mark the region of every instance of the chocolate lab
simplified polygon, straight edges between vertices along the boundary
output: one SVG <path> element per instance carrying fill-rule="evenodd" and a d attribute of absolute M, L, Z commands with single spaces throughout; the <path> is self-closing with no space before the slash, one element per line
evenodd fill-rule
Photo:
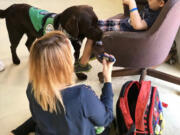
<path fill-rule="evenodd" d="M 56 30 L 61 30 L 65 32 L 68 36 L 70 39 L 75 50 L 75 54 L 74 55 L 76 60 L 78 60 L 80 52 L 81 43 L 84 38 L 86 37 L 91 39 L 95 41 L 100 40 L 102 35 L 102 31 L 98 28 L 97 23 L 98 19 L 94 12 L 92 7 L 85 5 L 77 6 L 73 6 L 69 8 L 68 8 L 61 13 L 60 14 L 52 13 L 47 12 L 49 11 L 39 9 L 27 4 L 14 4 L 4 10 L 0 10 L 0 18 L 5 18 L 11 46 L 12 59 L 14 64 L 20 64 L 20 61 L 16 53 L 16 49 L 23 35 L 26 34 L 27 36 L 27 40 L 25 44 L 28 50 L 30 50 L 31 45 L 36 38 L 40 37 L 47 32 L 55 29 Z"/>
<path fill-rule="evenodd" d="M 102 35 L 102 31 L 98 28 L 97 23 L 98 19 L 93 10 L 92 7 L 84 5 L 78 6 L 73 6 L 69 8 L 66 9 L 66 10 L 59 14 L 54 13 L 50 13 L 45 10 L 38 9 L 26 4 L 13 4 L 5 10 L 0 10 L 0 18 L 5 18 L 10 41 L 11 43 L 11 48 L 13 63 L 16 64 L 20 64 L 20 61 L 16 53 L 16 49 L 24 33 L 25 34 L 26 34 L 28 38 L 25 44 L 29 50 L 33 41 L 37 38 L 42 36 L 45 33 L 54 29 L 57 30 L 61 30 L 65 32 L 72 41 L 73 45 L 75 49 L 75 54 L 76 60 L 79 56 L 79 52 L 80 46 L 78 46 L 81 41 L 86 37 L 96 41 L 96 40 L 100 40 Z M 50 20 L 54 20 L 51 22 L 52 26 L 46 23 L 52 21 Z"/>

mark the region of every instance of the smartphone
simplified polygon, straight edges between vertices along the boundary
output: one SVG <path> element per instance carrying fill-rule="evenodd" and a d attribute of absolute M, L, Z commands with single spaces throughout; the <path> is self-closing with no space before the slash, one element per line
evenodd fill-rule
<path fill-rule="evenodd" d="M 116 60 L 114 57 L 106 55 L 107 54 L 101 54 L 97 56 L 102 60 L 105 59 L 110 62 L 115 62 Z"/>

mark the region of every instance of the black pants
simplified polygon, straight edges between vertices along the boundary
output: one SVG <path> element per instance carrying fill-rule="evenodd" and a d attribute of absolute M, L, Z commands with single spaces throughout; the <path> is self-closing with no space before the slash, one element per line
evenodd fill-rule
<path fill-rule="evenodd" d="M 11 133 L 14 133 L 16 135 L 27 135 L 31 132 L 35 132 L 35 128 L 36 124 L 33 120 L 32 117 L 30 118 L 21 125 L 15 129 L 11 131 L 13 132 Z"/>
<path fill-rule="evenodd" d="M 27 135 L 31 132 L 35 132 L 36 123 L 33 121 L 32 117 L 30 118 L 21 125 L 15 129 L 11 131 L 13 132 L 11 133 L 14 133 L 16 135 Z M 110 127 L 106 128 L 104 132 L 98 135 L 109 135 L 109 128 Z"/>

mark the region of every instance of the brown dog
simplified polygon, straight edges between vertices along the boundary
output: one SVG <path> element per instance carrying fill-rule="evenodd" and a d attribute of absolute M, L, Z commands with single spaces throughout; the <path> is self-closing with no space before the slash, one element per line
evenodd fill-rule
<path fill-rule="evenodd" d="M 95 41 L 100 40 L 102 35 L 102 31 L 98 28 L 97 23 L 98 19 L 94 12 L 92 7 L 84 5 L 80 6 L 74 6 L 67 9 L 61 13 L 60 14 L 50 13 L 46 13 L 40 25 L 45 26 L 45 21 L 46 21 L 48 17 L 54 18 L 53 25 L 54 29 L 58 30 L 61 25 L 61 30 L 66 31 L 67 34 L 68 32 L 69 37 L 72 42 L 73 46 L 75 49 L 75 59 L 78 60 L 80 51 L 81 44 L 82 40 L 86 37 L 91 39 Z M 6 24 L 11 44 L 11 48 L 12 58 L 14 64 L 20 64 L 20 61 L 16 53 L 16 49 L 24 33 L 25 34 L 26 34 L 28 38 L 25 44 L 29 51 L 31 46 L 31 45 L 35 39 L 43 35 L 43 29 L 45 28 L 41 28 L 38 32 L 35 28 L 30 17 L 29 13 L 32 6 L 25 4 L 13 4 L 5 10 L 0 10 L 0 18 L 5 18 L 6 20 Z"/>

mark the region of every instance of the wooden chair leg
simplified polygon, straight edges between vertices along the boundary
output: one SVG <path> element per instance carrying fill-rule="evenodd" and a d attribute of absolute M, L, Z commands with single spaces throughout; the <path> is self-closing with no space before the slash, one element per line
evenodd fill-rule
<path fill-rule="evenodd" d="M 180 85 L 180 78 L 178 77 L 176 77 L 166 73 L 152 69 L 147 69 L 147 75 L 157 78 L 164 80 L 169 82 L 174 83 L 178 85 Z"/>
<path fill-rule="evenodd" d="M 113 70 L 112 73 L 112 77 L 124 76 L 137 75 L 141 73 L 141 69 L 121 69 L 117 70 Z"/>
<path fill-rule="evenodd" d="M 133 75 L 137 75 L 141 73 L 141 69 L 121 69 L 119 70 L 113 70 L 112 73 L 112 77 L 127 76 Z M 98 74 L 99 80 L 101 83 L 105 80 L 104 79 L 102 72 L 99 72 Z"/>
<path fill-rule="evenodd" d="M 143 79 L 144 80 L 146 75 L 147 75 L 160 79 L 170 82 L 175 84 L 180 85 L 180 77 L 176 77 L 166 73 L 152 69 L 147 69 L 143 68 L 145 69 L 124 69 L 116 70 L 112 71 L 112 77 L 126 76 L 135 75 L 141 74 L 139 82 L 140 80 L 140 83 Z M 99 72 L 98 74 L 99 80 L 101 83 L 105 80 L 104 79 L 102 72 Z"/>
<path fill-rule="evenodd" d="M 145 76 L 147 75 L 147 69 L 146 68 L 142 68 L 141 71 L 141 73 L 139 81 L 140 82 L 144 80 L 145 80 Z"/>

